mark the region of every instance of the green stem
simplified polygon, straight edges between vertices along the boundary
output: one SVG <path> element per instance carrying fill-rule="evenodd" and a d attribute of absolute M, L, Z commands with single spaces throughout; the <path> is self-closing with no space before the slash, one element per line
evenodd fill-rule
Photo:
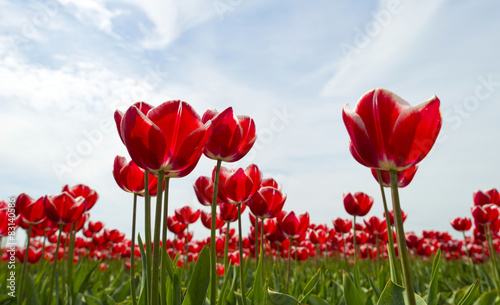
<path fill-rule="evenodd" d="M 496 257 L 496 253 L 492 240 L 492 233 L 490 229 L 490 224 L 486 224 L 486 229 L 487 241 L 489 249 L 490 257 L 492 265 L 496 288 L 499 294 L 500 294 L 500 278 L 499 271 L 497 267 Z"/>
<path fill-rule="evenodd" d="M 240 269 L 240 282 L 243 305 L 247 305 L 246 298 L 246 290 L 245 277 L 243 265 L 244 264 L 243 257 L 242 235 L 241 213 L 241 204 L 243 203 L 238 203 L 238 225 L 239 243 L 239 247 Z"/>
<path fill-rule="evenodd" d="M 218 190 L 219 176 L 222 160 L 217 160 L 215 179 L 213 186 L 213 195 L 211 209 L 211 227 L 210 250 L 211 255 L 210 258 L 210 272 L 211 276 L 210 293 L 210 304 L 216 304 L 218 288 L 217 290 L 217 280 L 216 263 L 217 259 L 216 254 L 216 225 L 217 203 L 217 196 Z"/>
<path fill-rule="evenodd" d="M 347 271 L 348 264 L 347 253 L 347 249 L 345 239 L 345 234 L 343 233 L 341 234 L 343 242 L 344 255 L 344 259 L 346 271 Z"/>
<path fill-rule="evenodd" d="M 286 293 L 288 293 L 289 285 L 290 272 L 291 256 L 291 249 L 292 241 L 290 238 L 289 240 L 288 256 L 287 273 L 286 290 Z"/>
<path fill-rule="evenodd" d="M 30 223 L 29 226 L 27 234 L 27 242 L 25 250 L 25 253 L 21 275 L 19 292 L 19 296 L 17 299 L 17 305 L 21 304 L 21 302 L 23 291 L 24 281 L 26 273 L 27 267 L 27 260 L 29 251 L 31 232 L 32 234 L 32 228 L 33 224 Z"/>
<path fill-rule="evenodd" d="M 392 227 L 390 221 L 389 211 L 387 206 L 387 202 L 383 185 L 382 180 L 381 171 L 377 169 L 377 174 L 383 203 L 386 223 L 387 227 L 388 238 L 389 246 L 388 251 L 390 267 L 390 273 L 392 281 L 397 284 L 401 284 L 401 280 L 399 275 L 396 258 L 395 251 L 393 235 Z"/>
<path fill-rule="evenodd" d="M 167 225 L 168 219 L 168 207 L 169 185 L 170 177 L 167 177 L 163 180 L 165 181 L 164 200 L 163 222 L 162 233 L 162 239 L 161 262 L 161 272 L 160 279 L 161 285 L 160 289 L 161 303 L 162 305 L 166 305 L 167 301 L 167 287 L 166 289 L 167 281 L 166 267 L 167 263 L 167 235 L 168 229 Z"/>
<path fill-rule="evenodd" d="M 256 271 L 258 267 L 258 261 L 259 253 L 258 249 L 259 241 L 258 237 L 259 227 L 259 218 L 257 217 L 255 217 L 255 226 L 254 224 L 255 232 L 255 244 L 254 242 L 255 250 L 255 255 Z M 262 235 L 262 232 L 261 233 Z"/>
<path fill-rule="evenodd" d="M 398 249 L 402 263 L 403 273 L 403 279 L 405 284 L 405 288 L 409 304 L 410 305 L 416 305 L 415 295 L 411 275 L 411 271 L 408 253 L 407 250 L 405 235 L 401 211 L 399 195 L 398 190 L 398 184 L 397 171 L 393 170 L 390 170 L 391 189 L 392 193 L 393 205 L 394 217 L 396 226 L 398 243 Z"/>
<path fill-rule="evenodd" d="M 151 245 L 152 245 L 151 240 L 151 197 L 149 194 L 149 171 L 146 170 L 145 173 L 145 249 L 146 255 L 145 259 L 146 269 L 146 277 L 146 304 L 150 304 L 151 296 L 151 272 L 152 268 L 151 261 L 152 256 Z"/>
<path fill-rule="evenodd" d="M 261 219 L 260 224 L 261 222 L 261 246 L 262 252 L 261 250 L 262 262 L 262 271 L 261 276 L 262 276 L 261 280 L 263 284 L 264 283 L 265 265 L 265 247 L 264 249 L 265 242 L 264 237 L 265 239 L 264 228 L 264 219 Z"/>
<path fill-rule="evenodd" d="M 185 245 L 184 243 L 185 249 L 185 268 L 186 272 L 189 268 L 188 265 L 189 261 L 188 260 L 188 255 L 189 247 L 188 249 L 189 237 L 189 225 L 187 225 L 186 228 L 186 232 Z M 187 271 L 186 273 L 187 276 Z"/>
<path fill-rule="evenodd" d="M 228 221 L 227 224 L 225 237 L 225 241 L 224 258 L 224 267 L 225 275 L 227 274 L 228 266 L 228 254 L 229 238 L 230 228 L 230 224 Z"/>
<path fill-rule="evenodd" d="M 130 260 L 131 264 L 130 273 L 130 282 L 132 303 L 133 305 L 137 305 L 136 291 L 135 278 L 135 243 L 136 221 L 137 199 L 138 194 L 134 193 L 133 206 L 133 215 L 132 226 L 131 247 L 131 255 Z"/>
<path fill-rule="evenodd" d="M 354 215 L 353 224 L 353 236 L 354 254 L 354 260 L 356 261 L 358 257 L 357 241 L 356 236 L 356 215 Z"/>
<path fill-rule="evenodd" d="M 53 289 L 54 285 L 55 277 L 59 252 L 59 248 L 60 244 L 62 230 L 63 226 L 62 222 L 59 226 L 59 232 L 55 250 L 54 261 L 54 263 L 51 276 L 51 280 L 49 288 L 49 293 L 48 298 L 47 305 L 51 305 L 51 301 L 53 293 Z"/>
<path fill-rule="evenodd" d="M 160 255 L 159 251 L 160 249 L 159 244 L 160 240 L 161 224 L 162 200 L 163 199 L 162 195 L 164 175 L 164 171 L 160 170 L 158 173 L 158 181 L 156 201 L 155 219 L 154 230 L 153 253 L 152 268 L 151 291 L 151 305 L 158 305 L 159 285 L 159 262 Z"/>
<path fill-rule="evenodd" d="M 71 225 L 70 233 L 69 248 L 68 254 L 67 271 L 67 279 L 68 283 L 69 291 L 72 292 L 72 269 L 73 265 L 74 249 L 76 230 L 78 228 L 78 224 L 79 220 L 75 221 L 77 222 Z"/>

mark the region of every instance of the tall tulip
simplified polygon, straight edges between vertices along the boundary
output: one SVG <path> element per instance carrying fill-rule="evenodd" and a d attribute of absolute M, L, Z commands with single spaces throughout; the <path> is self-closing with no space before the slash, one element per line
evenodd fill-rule
<path fill-rule="evenodd" d="M 362 96 L 352 111 L 347 103 L 343 109 L 343 120 L 350 137 L 350 151 L 356 161 L 365 166 L 376 169 L 390 171 L 390 177 L 393 203 L 393 207 L 396 213 L 397 234 L 403 269 L 403 276 L 410 305 L 416 304 L 411 276 L 410 265 L 404 235 L 404 228 L 400 216 L 400 203 L 399 198 L 397 172 L 417 164 L 427 155 L 437 139 L 442 123 L 439 99 L 435 96 L 428 100 L 417 105 L 413 106 L 395 94 L 385 89 L 373 89 Z M 377 180 L 381 181 L 380 174 Z"/>
<path fill-rule="evenodd" d="M 492 189 L 485 191 L 483 191 L 479 190 L 474 193 L 473 196 L 474 205 L 477 205 L 482 206 L 488 204 L 494 204 L 500 207 L 500 195 L 497 189 L 493 188 Z"/>
<path fill-rule="evenodd" d="M 255 124 L 253 119 L 247 116 L 235 115 L 232 106 L 219 113 L 217 110 L 208 109 L 203 116 L 202 121 L 205 123 L 211 120 L 214 132 L 212 136 L 206 145 L 204 154 L 209 158 L 217 161 L 215 174 L 212 178 L 215 189 L 213 193 L 212 206 L 212 228 L 215 227 L 216 206 L 219 180 L 219 173 L 222 162 L 234 162 L 239 160 L 247 154 L 256 141 Z M 211 243 L 211 285 L 210 302 L 215 304 L 217 296 L 216 281 L 217 281 L 216 270 L 216 253 L 214 243 Z M 215 239 L 215 230 L 212 229 L 211 234 L 212 241 Z M 244 305 L 246 305 L 246 298 L 243 297 Z M 241 276 L 243 279 L 243 272 Z"/>
<path fill-rule="evenodd" d="M 158 286 L 159 272 L 160 242 L 162 199 L 162 189 L 165 177 L 165 206 L 163 210 L 163 240 L 166 240 L 167 233 L 168 203 L 168 193 L 169 179 L 183 177 L 189 174 L 196 166 L 212 131 L 211 122 L 203 123 L 200 117 L 190 105 L 184 101 L 175 100 L 164 102 L 155 108 L 145 103 L 137 103 L 133 105 L 124 113 L 117 110 L 115 114 L 115 120 L 121 140 L 125 145 L 133 161 L 140 167 L 148 171 L 158 173 L 158 194 L 156 200 L 156 207 L 154 232 L 151 285 L 148 289 L 151 297 L 151 304 L 158 305 Z M 166 274 L 161 272 L 161 292 L 162 304 L 166 301 Z M 166 265 L 166 255 L 162 255 L 161 267 Z M 162 251 L 166 253 L 166 246 L 164 242 Z"/>

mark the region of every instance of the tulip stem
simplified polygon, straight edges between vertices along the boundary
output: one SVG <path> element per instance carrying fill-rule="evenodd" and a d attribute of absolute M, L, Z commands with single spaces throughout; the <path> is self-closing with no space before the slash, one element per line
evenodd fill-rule
<path fill-rule="evenodd" d="M 255 244 L 254 242 L 255 248 L 255 255 L 256 271 L 258 267 L 259 253 L 258 249 L 259 245 L 258 235 L 259 229 L 259 221 L 258 217 L 255 217 L 255 226 L 254 224 L 255 232 Z M 262 235 L 262 232 L 261 233 Z"/>
<path fill-rule="evenodd" d="M 264 247 L 265 243 L 264 236 L 265 238 L 264 229 L 264 219 L 262 219 L 260 220 L 261 226 L 261 246 L 262 252 L 261 250 L 262 264 L 262 274 L 261 272 L 262 279 L 261 279 L 264 284 L 265 265 L 265 249 Z"/>
<path fill-rule="evenodd" d="M 241 213 L 241 207 L 242 203 L 237 203 L 238 209 L 238 225 L 239 243 L 239 247 L 240 269 L 240 279 L 241 291 L 243 303 L 243 305 L 247 305 L 246 298 L 246 287 L 244 270 L 243 265 L 244 261 L 243 260 L 243 253 L 242 238 L 242 234 Z"/>
<path fill-rule="evenodd" d="M 167 225 L 168 221 L 168 207 L 169 185 L 170 177 L 166 177 L 164 180 L 165 184 L 164 197 L 163 225 L 162 229 L 161 266 L 161 270 L 160 281 L 161 285 L 160 289 L 161 303 L 162 305 L 166 305 L 167 301 L 167 287 L 166 289 L 167 281 L 166 267 L 167 263 L 167 233 L 168 229 Z M 161 189 L 163 191 L 163 184 Z"/>
<path fill-rule="evenodd" d="M 230 226 L 230 222 L 227 222 L 226 232 L 225 237 L 224 258 L 224 271 L 225 276 L 227 276 L 228 264 L 228 252 L 229 242 Z"/>
<path fill-rule="evenodd" d="M 342 235 L 343 246 L 344 252 L 344 259 L 345 265 L 346 271 L 348 267 L 347 250 L 345 239 L 345 233 L 340 234 Z"/>
<path fill-rule="evenodd" d="M 72 289 L 72 270 L 73 266 L 74 248 L 75 241 L 76 231 L 78 228 L 78 224 L 79 220 L 78 219 L 75 223 L 71 224 L 70 233 L 68 256 L 67 269 L 67 281 L 70 293 L 71 294 L 73 290 Z"/>
<path fill-rule="evenodd" d="M 389 211 L 387 206 L 387 202 L 383 185 L 382 180 L 381 171 L 377 168 L 377 175 L 381 192 L 387 229 L 388 238 L 389 246 L 388 251 L 390 267 L 390 276 L 392 281 L 397 284 L 401 284 L 401 280 L 399 276 L 398 267 L 397 267 L 394 243 L 392 227 L 391 225 Z"/>
<path fill-rule="evenodd" d="M 146 275 L 142 275 L 146 277 L 146 304 L 149 304 L 151 297 L 151 272 L 152 268 L 151 261 L 152 254 L 151 247 L 151 198 L 149 194 L 149 171 L 145 169 L 145 249 L 146 255 L 145 259 L 146 267 Z"/>
<path fill-rule="evenodd" d="M 131 248 L 131 254 L 130 261 L 131 263 L 130 274 L 131 296 L 133 305 L 137 305 L 136 293 L 135 276 L 135 243 L 136 221 L 137 199 L 137 193 L 134 193 L 133 206 L 133 216 L 132 225 Z M 149 186 L 145 186 L 146 189 Z"/>
<path fill-rule="evenodd" d="M 390 176 L 393 208 L 397 234 L 398 244 L 398 249 L 402 263 L 403 275 L 403 279 L 405 284 L 405 288 L 409 305 L 416 305 L 415 295 L 411 275 L 411 271 L 408 253 L 407 249 L 404 229 L 401 210 L 398 189 L 398 185 L 397 170 L 389 170 Z"/>
<path fill-rule="evenodd" d="M 59 231 L 54 256 L 54 263 L 51 276 L 51 280 L 49 288 L 49 293 L 48 298 L 47 305 L 50 305 L 53 293 L 54 282 L 55 278 L 56 269 L 59 253 L 59 248 L 61 239 L 61 235 L 63 227 L 63 223 L 59 224 Z"/>
<path fill-rule="evenodd" d="M 30 240 L 32 229 L 33 224 L 31 223 L 30 222 L 27 234 L 27 240 L 26 244 L 25 253 L 21 275 L 19 292 L 19 296 L 17 300 L 17 305 L 21 304 L 24 282 L 27 266 L 27 260 L 29 252 Z"/>
<path fill-rule="evenodd" d="M 162 199 L 163 199 L 162 195 L 164 175 L 164 171 L 160 170 L 158 173 L 158 181 L 156 201 L 154 232 L 153 250 L 152 271 L 151 294 L 151 305 L 159 305 L 158 299 L 159 289 L 158 291 L 159 281 L 159 248 L 161 225 Z"/>
<path fill-rule="evenodd" d="M 353 237 L 354 255 L 354 260 L 356 263 L 356 261 L 358 257 L 357 241 L 356 236 L 356 215 L 354 215 L 353 218 Z"/>
<path fill-rule="evenodd" d="M 218 192 L 219 176 L 222 160 L 218 159 L 216 166 L 215 178 L 213 188 L 213 195 L 211 209 L 211 227 L 210 250 L 210 272 L 211 276 L 210 293 L 210 304 L 216 304 L 218 288 L 217 286 L 217 282 L 216 259 L 217 261 L 216 252 L 216 220 L 218 196 L 217 197 Z"/>
<path fill-rule="evenodd" d="M 288 259 L 287 270 L 286 293 L 288 293 L 289 286 L 290 270 L 291 256 L 291 252 L 292 240 L 289 237 Z"/>
<path fill-rule="evenodd" d="M 486 234 L 490 257 L 493 270 L 493 272 L 495 280 L 495 285 L 499 295 L 500 295 L 500 280 L 499 271 L 497 267 L 496 256 L 496 251 L 492 241 L 492 233 L 490 229 L 490 224 L 486 224 Z"/>

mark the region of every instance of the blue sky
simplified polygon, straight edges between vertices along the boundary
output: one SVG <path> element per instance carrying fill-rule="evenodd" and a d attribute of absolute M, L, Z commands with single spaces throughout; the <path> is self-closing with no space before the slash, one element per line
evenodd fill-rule
<path fill-rule="evenodd" d="M 0 0 L 0 117 L 3 127 L 0 137 L 2 170 L 0 192 L 4 200 L 23 192 L 35 197 L 59 192 L 64 184 L 86 183 L 101 195 L 90 217 L 129 234 L 131 225 L 132 196 L 117 188 L 111 173 L 113 159 L 117 154 L 129 157 L 115 130 L 112 113 L 142 99 L 154 106 L 171 99 L 182 99 L 191 104 L 200 115 L 208 108 L 224 109 L 232 105 L 236 113 L 249 115 L 256 120 L 258 140 L 250 154 L 233 166 L 245 167 L 254 161 L 266 176 L 275 177 L 289 196 L 284 209 L 310 213 L 312 222 L 330 224 L 333 218 L 347 216 L 342 203 L 342 192 L 364 191 L 376 199 L 371 215 L 381 216 L 383 210 L 377 184 L 367 169 L 356 162 L 348 152 L 348 137 L 341 118 L 341 107 L 348 102 L 352 107 L 365 92 L 376 87 L 388 88 L 414 105 L 436 94 L 442 102 L 443 127 L 438 141 L 428 157 L 424 159 L 411 185 L 401 191 L 402 207 L 408 213 L 407 230 L 419 231 L 426 229 L 451 230 L 449 219 L 458 216 L 469 216 L 473 191 L 499 187 L 500 76 L 498 3 L 494 0 L 469 2 L 392 0 L 388 1 L 255 1 L 231 0 L 141 1 L 137 0 L 117 1 L 72 0 L 14 1 Z M 188 177 L 172 180 L 169 211 L 185 204 L 200 208 L 191 185 L 198 176 L 210 174 L 215 162 L 202 157 L 198 167 Z M 196 225 L 196 236 L 203 237 L 209 234 L 201 225 Z"/>

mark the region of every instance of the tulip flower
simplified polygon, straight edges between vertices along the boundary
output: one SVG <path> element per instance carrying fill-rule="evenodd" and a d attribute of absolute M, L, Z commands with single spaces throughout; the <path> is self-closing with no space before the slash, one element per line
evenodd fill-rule
<path fill-rule="evenodd" d="M 476 205 L 471 208 L 472 215 L 474 219 L 477 223 L 482 225 L 491 224 L 496 221 L 499 217 L 500 213 L 500 209 L 494 204 L 487 204 L 482 206 L 480 205 Z"/>
<path fill-rule="evenodd" d="M 256 140 L 255 128 L 255 124 L 253 119 L 247 116 L 236 116 L 231 106 L 220 113 L 215 110 L 210 109 L 205 112 L 202 119 L 203 123 L 211 121 L 213 129 L 213 135 L 207 143 L 205 147 L 204 154 L 209 158 L 215 160 L 221 160 L 227 162 L 234 162 L 239 160 L 245 156 L 252 147 Z"/>
<path fill-rule="evenodd" d="M 223 202 L 219 205 L 220 215 L 221 220 L 227 223 L 235 222 L 238 218 L 238 206 L 233 204 Z M 241 214 L 245 210 L 246 206 L 243 202 L 241 205 Z"/>
<path fill-rule="evenodd" d="M 390 225 L 393 226 L 395 225 L 394 215 L 394 211 L 392 210 L 388 213 Z M 407 217 L 407 215 L 402 209 L 401 211 L 401 215 L 403 223 L 404 223 Z M 386 213 L 384 211 L 383 216 L 386 217 Z"/>
<path fill-rule="evenodd" d="M 247 201 L 256 193 L 260 186 L 262 179 L 262 174 L 255 164 L 251 164 L 245 169 L 240 168 L 236 170 L 231 170 L 221 166 L 220 175 L 220 182 L 218 186 L 219 197 L 225 202 L 234 204 L 243 203 Z M 214 168 L 212 180 L 216 173 Z"/>
<path fill-rule="evenodd" d="M 185 230 L 187 226 L 187 224 L 185 224 L 179 221 L 175 215 L 173 215 L 168 217 L 167 226 L 170 231 L 175 234 L 179 234 Z"/>
<path fill-rule="evenodd" d="M 385 89 L 373 89 L 362 96 L 352 111 L 347 103 L 343 109 L 343 119 L 350 138 L 350 152 L 356 160 L 363 165 L 372 168 L 384 170 L 403 170 L 419 163 L 429 152 L 436 140 L 442 124 L 439 99 L 435 96 L 424 102 L 413 106 L 395 94 Z"/>
<path fill-rule="evenodd" d="M 204 176 L 200 176 L 194 183 L 193 185 L 195 192 L 197 198 L 200 203 L 205 206 L 211 206 L 212 204 L 213 197 L 214 191 L 214 185 L 212 179 L 208 177 Z M 222 202 L 222 200 L 217 195 L 217 204 L 223 203 Z"/>
<path fill-rule="evenodd" d="M 362 192 L 357 192 L 353 194 L 344 192 L 343 198 L 344 206 L 347 212 L 348 213 L 353 216 L 359 216 L 361 217 L 366 215 L 370 210 L 372 206 L 374 201 L 372 197 Z"/>
<path fill-rule="evenodd" d="M 35 200 L 28 195 L 23 193 L 17 197 L 16 202 L 16 207 L 17 213 L 20 217 L 21 222 L 28 223 L 26 224 L 33 225 L 38 224 L 42 222 L 46 219 L 44 208 L 44 197 L 40 197 L 39 199 Z"/>
<path fill-rule="evenodd" d="M 259 189 L 251 199 L 246 203 L 254 215 L 262 219 L 275 218 L 281 211 L 286 200 L 286 195 L 281 193 L 277 188 L 267 186 Z"/>
<path fill-rule="evenodd" d="M 177 220 L 185 224 L 191 224 L 195 222 L 199 219 L 200 215 L 200 210 L 194 210 L 190 207 L 189 206 L 185 206 L 175 210 L 175 214 L 177 218 Z"/>
<path fill-rule="evenodd" d="M 332 222 L 336 231 L 342 234 L 346 234 L 350 232 L 352 228 L 352 221 L 347 219 L 337 218 Z"/>
<path fill-rule="evenodd" d="M 165 171 L 165 177 L 184 177 L 193 170 L 201 156 L 203 149 L 211 134 L 210 122 L 204 124 L 199 116 L 189 104 L 183 101 L 174 100 L 165 102 L 155 108 L 143 102 L 134 104 L 124 113 L 117 110 L 115 114 L 115 120 L 120 137 L 127 149 L 132 159 L 139 167 L 152 172 Z"/>
<path fill-rule="evenodd" d="M 141 168 L 132 160 L 127 162 L 125 157 L 120 156 L 116 156 L 114 160 L 113 171 L 113 176 L 116 182 L 121 189 L 127 192 L 133 193 L 141 196 L 145 196 L 145 170 Z M 149 173 L 149 179 L 148 177 L 149 185 L 149 196 L 155 196 L 157 192 L 157 188 L 158 180 L 155 176 Z"/>
<path fill-rule="evenodd" d="M 211 229 L 211 213 L 203 211 L 201 213 L 201 221 L 204 226 L 208 229 Z M 221 228 L 224 224 L 224 223 L 219 215 L 216 215 L 216 226 L 215 228 L 217 229 Z"/>
<path fill-rule="evenodd" d="M 63 186 L 62 192 L 66 192 L 75 198 L 80 197 L 80 196 L 84 198 L 86 202 L 86 211 L 90 210 L 95 204 L 99 197 L 95 190 L 94 190 L 87 186 L 82 184 L 79 184 L 74 186 L 70 187 L 67 185 Z"/>
<path fill-rule="evenodd" d="M 68 193 L 64 192 L 57 195 L 50 195 L 44 197 L 44 208 L 47 218 L 51 221 L 60 225 L 66 224 L 70 224 L 74 222 L 79 219 L 86 210 L 86 201 L 84 197 L 79 197 L 75 198 Z"/>
<path fill-rule="evenodd" d="M 278 227 L 282 234 L 291 239 L 298 239 L 301 235 L 305 233 L 309 225 L 309 214 L 306 212 L 302 214 L 297 217 L 295 213 L 292 211 L 288 213 L 284 217 L 278 218 Z"/>
<path fill-rule="evenodd" d="M 493 188 L 492 189 L 482 192 L 484 191 L 479 190 L 473 194 L 474 205 L 478 205 L 481 206 L 488 204 L 494 204 L 498 206 L 500 206 L 500 195 L 497 189 Z"/>
<path fill-rule="evenodd" d="M 467 218 L 466 218 L 457 217 L 450 221 L 450 222 L 453 228 L 458 231 L 460 232 L 464 232 L 470 230 L 472 226 L 472 222 L 471 219 Z"/>

